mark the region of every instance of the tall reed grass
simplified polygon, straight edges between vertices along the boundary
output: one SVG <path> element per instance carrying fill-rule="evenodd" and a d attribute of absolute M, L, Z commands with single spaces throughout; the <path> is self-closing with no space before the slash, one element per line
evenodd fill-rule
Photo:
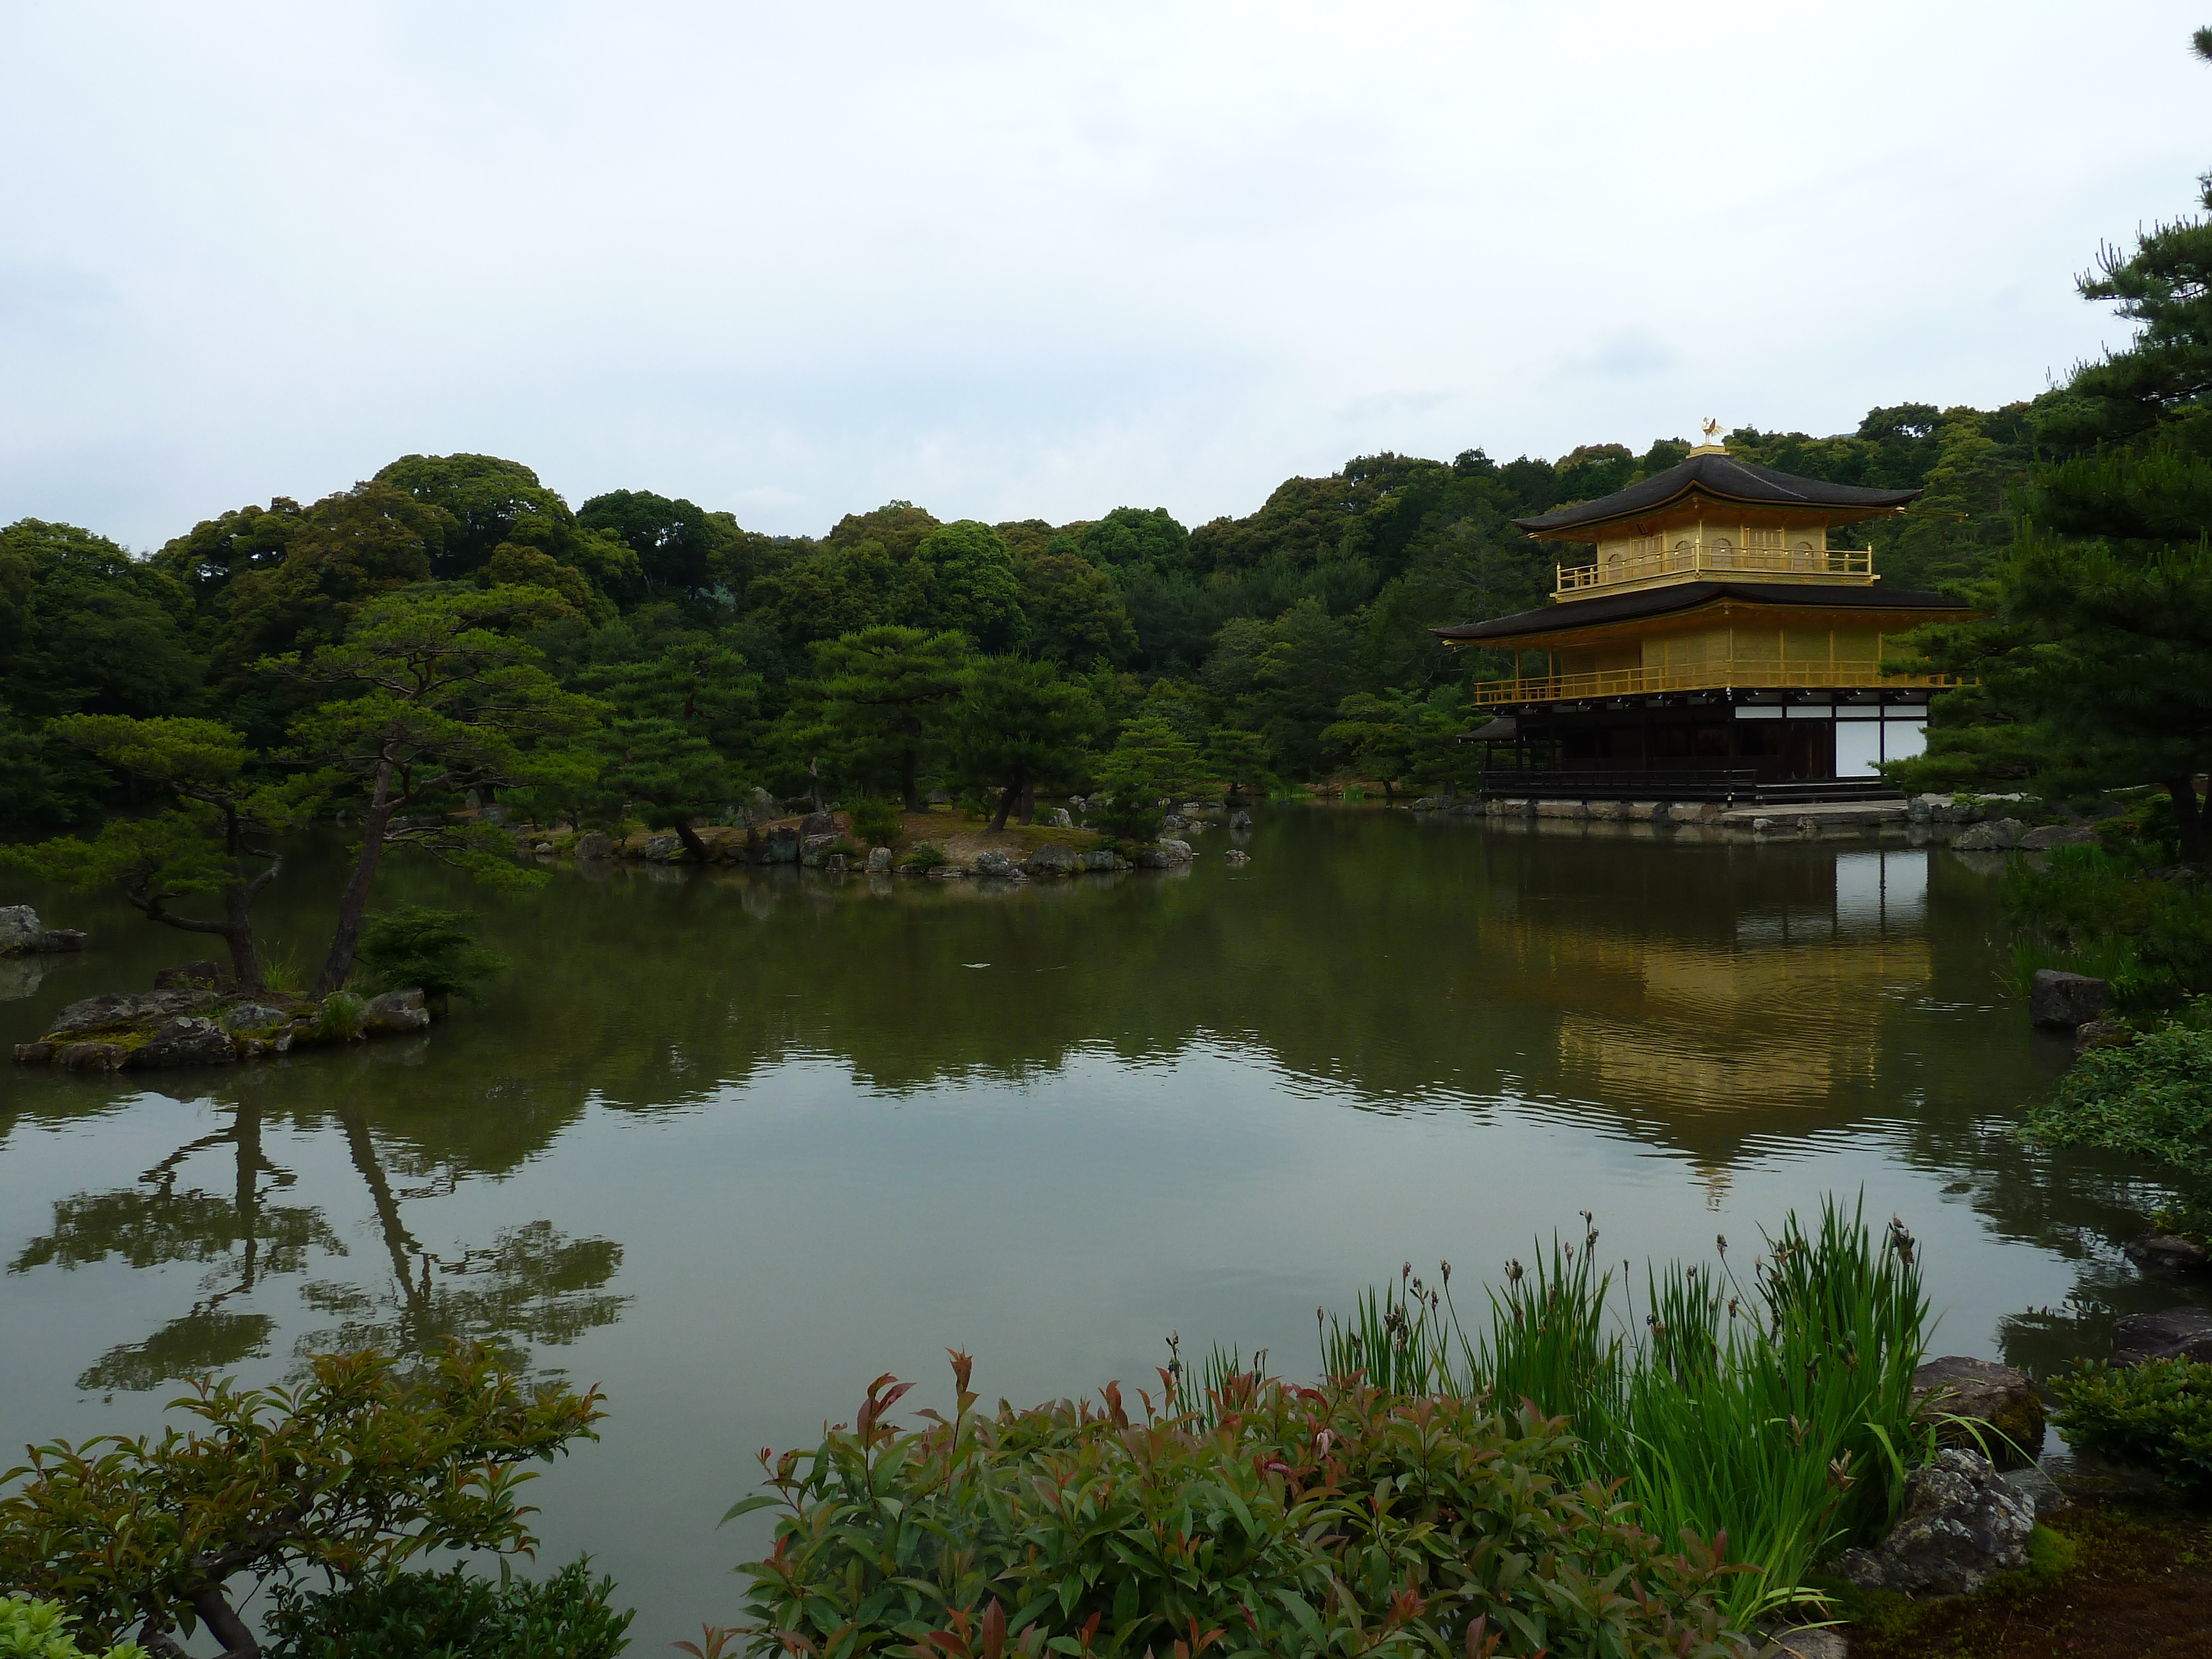
<path fill-rule="evenodd" d="M 1724 1600 L 1736 1624 L 1797 1596 L 1808 1570 L 1828 1552 L 1876 1535 L 1901 1506 L 1905 1474 L 1932 1451 L 1930 1429 L 1913 1418 L 1911 1379 L 1924 1354 L 1928 1311 L 1911 1236 L 1894 1219 L 1877 1239 L 1864 1221 L 1863 1200 L 1848 1212 L 1831 1198 L 1809 1232 L 1793 1212 L 1741 1280 L 1719 1239 L 1719 1263 L 1647 1267 L 1640 1306 L 1626 1279 L 1598 1261 L 1599 1231 L 1588 1214 L 1579 1242 L 1554 1241 L 1529 1267 L 1509 1261 L 1502 1284 L 1488 1286 L 1486 1315 L 1463 1321 L 1452 1299 L 1449 1263 L 1431 1284 L 1404 1267 L 1396 1283 L 1364 1294 L 1348 1320 L 1319 1319 L 1327 1376 L 1365 1377 L 1389 1393 L 1487 1396 L 1571 1420 L 1585 1476 L 1618 1481 L 1646 1529 L 1671 1541 L 1686 1528 L 1707 1539 L 1724 1534 L 1729 1561 L 1741 1567 Z"/>

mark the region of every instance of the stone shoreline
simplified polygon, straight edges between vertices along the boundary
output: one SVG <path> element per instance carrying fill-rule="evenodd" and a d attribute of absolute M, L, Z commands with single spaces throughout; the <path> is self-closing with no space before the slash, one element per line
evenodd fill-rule
<path fill-rule="evenodd" d="M 1749 835 L 1758 838 L 1901 833 L 1915 841 L 1945 842 L 1961 851 L 2042 851 L 2056 846 L 2094 842 L 2094 830 L 2087 823 L 2029 826 L 2007 811 L 2027 799 L 2020 796 L 1984 797 L 1961 801 L 1949 795 L 1924 794 L 1914 798 L 1747 805 L 1709 802 L 1589 800 L 1425 797 L 1410 803 L 1413 812 L 1536 821 L 1606 822 Z"/>

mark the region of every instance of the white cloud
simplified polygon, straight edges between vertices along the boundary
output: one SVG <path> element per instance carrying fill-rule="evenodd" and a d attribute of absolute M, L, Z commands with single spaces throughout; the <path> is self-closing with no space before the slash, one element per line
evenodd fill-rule
<path fill-rule="evenodd" d="M 1158 502 L 1189 521 L 1253 509 L 1285 474 L 1327 471 L 1358 452 L 1542 453 L 1686 431 L 1704 412 L 1764 427 L 1845 430 L 1877 402 L 1994 403 L 2029 394 L 2120 330 L 2069 289 L 2097 246 L 2191 203 L 2212 76 L 2186 52 L 2196 15 L 2172 4 L 1758 5 L 1196 3 L 720 4 L 145 4 L 14 0 L 0 26 L 0 515 L 70 518 L 146 546 L 238 502 L 340 489 L 404 451 L 485 450 L 527 461 L 573 500 L 621 485 L 681 493 L 769 531 L 811 531 L 893 495 L 951 514 L 1066 518 Z"/>

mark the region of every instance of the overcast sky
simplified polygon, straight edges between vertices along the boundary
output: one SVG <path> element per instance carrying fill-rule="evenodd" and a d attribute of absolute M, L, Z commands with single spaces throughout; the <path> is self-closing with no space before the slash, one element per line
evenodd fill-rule
<path fill-rule="evenodd" d="M 1164 505 L 1186 522 L 1254 510 L 1279 480 L 1385 448 L 1444 458 L 1478 444 L 1498 458 L 1692 432 L 1698 419 L 1833 433 L 1878 403 L 1996 404 L 2029 395 L 2124 330 L 2071 291 L 2099 244 L 2189 208 L 2212 150 L 2212 72 L 2186 46 L 2211 10 L 2166 3 L 975 3 L 246 4 L 0 0 L 0 518 L 63 518 L 147 549 L 230 506 L 343 489 L 404 452 L 485 451 L 525 461 L 573 502 L 617 486 L 684 495 L 768 532 L 820 533 L 843 513 L 907 497 L 944 516 L 1091 518 L 1120 504 Z"/>

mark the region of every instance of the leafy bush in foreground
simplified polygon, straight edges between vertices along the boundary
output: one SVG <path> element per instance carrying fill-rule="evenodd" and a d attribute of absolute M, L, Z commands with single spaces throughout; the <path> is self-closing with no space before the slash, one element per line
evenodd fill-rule
<path fill-rule="evenodd" d="M 2084 1362 L 2074 1373 L 2053 1379 L 2051 1388 L 2057 1403 L 2051 1416 L 2071 1445 L 2083 1447 L 2113 1462 L 2154 1468 L 2170 1486 L 2199 1494 L 2212 1491 L 2212 1365 L 2180 1359 L 2155 1359 L 2130 1369 Z"/>
<path fill-rule="evenodd" d="M 615 1586 L 611 1577 L 592 1583 L 586 1561 L 579 1559 L 542 1584 L 513 1574 L 503 1559 L 496 1583 L 456 1569 L 441 1574 L 400 1572 L 319 1594 L 279 1584 L 269 1628 L 266 1659 L 612 1659 L 628 1646 L 624 1632 L 635 1615 L 607 1605 Z"/>
<path fill-rule="evenodd" d="M 59 1604 L 13 1594 L 0 1597 L 0 1659 L 147 1659 L 144 1650 L 134 1644 L 126 1643 L 89 1656 L 71 1637 L 69 1627 L 75 1622 Z"/>
<path fill-rule="evenodd" d="M 2022 1139 L 2046 1147 L 2090 1146 L 2130 1153 L 2191 1169 L 2212 1168 L 2212 1031 L 2176 1023 L 2145 1036 L 2129 1046 L 2092 1050 L 2066 1074 L 2049 1100 L 2029 1109 L 2014 1131 Z"/>
<path fill-rule="evenodd" d="M 308 1381 L 295 1389 L 239 1390 L 228 1381 L 204 1383 L 175 1405 L 201 1421 L 190 1432 L 171 1428 L 157 1441 L 115 1436 L 32 1448 L 30 1463 L 1 1476 L 0 1582 L 65 1602 L 94 1641 L 112 1641 L 135 1624 L 142 1642 L 167 1652 L 203 1622 L 225 1647 L 252 1652 L 252 1637 L 228 1597 L 232 1577 L 320 1571 L 343 1583 L 386 1575 L 427 1548 L 522 1550 L 535 1547 L 515 1489 L 533 1475 L 518 1465 L 550 1458 L 602 1417 L 597 1391 L 580 1395 L 556 1384 L 529 1390 L 482 1349 L 454 1346 L 420 1373 L 404 1374 L 392 1358 L 374 1352 L 315 1357 Z"/>
<path fill-rule="evenodd" d="M 769 1558 L 747 1565 L 750 1650 L 846 1656 L 914 1651 L 923 1643 L 951 1659 L 1000 1651 L 1109 1656 L 1218 1650 L 1224 1656 L 1575 1654 L 1611 1658 L 1736 1659 L 1710 1594 L 1721 1573 L 1714 1553 L 1692 1537 L 1674 1554 L 1632 1524 L 1611 1490 L 1577 1480 L 1565 1423 L 1468 1399 L 1395 1399 L 1358 1379 L 1305 1389 L 1247 1373 L 1228 1379 L 1200 1413 L 1145 1408 L 1133 1419 L 1113 1384 L 1103 1401 L 976 1414 L 966 1355 L 953 1355 L 959 1401 L 954 1419 L 901 1434 L 884 1417 L 910 1385 L 878 1379 L 851 1428 L 764 1466 L 785 1506 Z M 733 1507 L 732 1516 L 780 1500 L 763 1494 Z"/>

